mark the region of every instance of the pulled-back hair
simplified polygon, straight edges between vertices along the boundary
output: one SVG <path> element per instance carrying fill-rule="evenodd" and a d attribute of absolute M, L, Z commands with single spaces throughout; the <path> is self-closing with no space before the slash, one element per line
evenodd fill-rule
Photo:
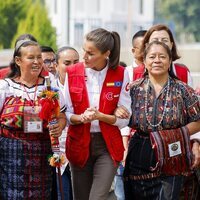
<path fill-rule="evenodd" d="M 60 57 L 60 54 L 64 51 L 69 50 L 73 50 L 74 51 L 79 55 L 78 51 L 74 48 L 70 46 L 64 46 L 60 48 L 59 48 L 56 53 L 55 60 L 56 58 L 56 62 L 57 64 Z"/>
<path fill-rule="evenodd" d="M 18 40 L 18 42 L 16 42 L 15 47 L 15 48 L 12 60 L 10 64 L 10 72 L 8 76 L 10 78 L 14 78 L 20 76 L 21 74 L 19 66 L 15 63 L 15 57 L 18 56 L 20 57 L 21 55 L 21 47 L 34 46 L 39 46 L 39 44 L 37 42 L 29 40 L 30 39 L 25 39 L 23 40 Z"/>
<path fill-rule="evenodd" d="M 113 69 L 117 67 L 119 65 L 120 51 L 120 37 L 118 33 L 116 32 L 110 32 L 104 29 L 100 28 L 98 28 L 86 34 L 85 39 L 94 43 L 97 49 L 102 53 L 104 53 L 108 51 L 108 50 L 110 51 L 109 60 L 109 67 L 113 68 Z"/>
<path fill-rule="evenodd" d="M 37 42 L 37 39 L 32 35 L 28 33 L 24 33 L 26 34 L 22 34 L 16 39 L 15 44 L 16 47 L 17 42 L 21 40 L 28 40 Z"/>
<path fill-rule="evenodd" d="M 144 60 L 145 60 L 148 53 L 153 45 L 159 45 L 163 47 L 166 51 L 169 57 L 169 61 L 170 59 L 172 63 L 172 60 L 173 56 L 171 51 L 169 47 L 165 43 L 158 41 L 152 41 L 152 42 L 147 44 L 145 50 L 144 48 L 144 52 L 143 54 Z M 169 71 L 170 78 L 171 77 L 177 79 L 178 79 L 175 75 L 172 68 L 172 64 L 170 64 Z M 148 74 L 147 70 L 144 75 L 147 75 Z"/>

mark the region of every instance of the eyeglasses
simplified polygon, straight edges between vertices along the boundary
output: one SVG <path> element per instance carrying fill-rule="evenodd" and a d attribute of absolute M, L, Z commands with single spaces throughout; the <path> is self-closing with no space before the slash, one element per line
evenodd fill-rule
<path fill-rule="evenodd" d="M 53 65 L 54 63 L 55 65 L 56 61 L 55 59 L 50 60 L 52 59 L 46 59 L 43 61 L 45 65 L 50 66 L 52 62 Z"/>

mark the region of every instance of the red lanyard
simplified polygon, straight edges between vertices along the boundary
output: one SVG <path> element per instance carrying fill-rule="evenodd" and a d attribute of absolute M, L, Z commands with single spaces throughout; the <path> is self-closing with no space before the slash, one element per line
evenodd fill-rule
<path fill-rule="evenodd" d="M 33 104 L 31 99 L 29 95 L 29 94 L 26 89 L 24 85 L 23 83 L 23 86 L 24 90 L 26 93 L 30 102 L 31 106 L 33 106 L 34 108 L 35 104 L 36 93 L 38 85 L 38 80 L 40 79 L 37 79 L 36 85 L 34 93 L 34 95 Z M 22 86 L 22 83 L 21 84 Z"/>

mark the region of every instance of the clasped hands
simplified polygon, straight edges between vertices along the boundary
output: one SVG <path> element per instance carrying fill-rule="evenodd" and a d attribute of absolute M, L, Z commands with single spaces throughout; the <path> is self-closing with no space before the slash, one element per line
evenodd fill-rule
<path fill-rule="evenodd" d="M 83 114 L 80 115 L 80 121 L 85 124 L 85 123 L 89 123 L 95 120 L 98 120 L 100 115 L 101 115 L 101 111 L 100 113 L 99 110 L 95 107 L 90 107 L 86 109 Z"/>

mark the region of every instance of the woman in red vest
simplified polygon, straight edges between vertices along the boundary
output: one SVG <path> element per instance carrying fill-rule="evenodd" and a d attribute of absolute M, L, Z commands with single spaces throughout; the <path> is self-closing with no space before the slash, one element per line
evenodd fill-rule
<path fill-rule="evenodd" d="M 131 112 L 130 106 L 131 102 L 128 87 L 129 79 L 128 73 L 123 67 L 119 66 L 120 44 L 120 36 L 115 32 L 110 32 L 104 29 L 99 28 L 88 33 L 84 40 L 83 48 L 84 52 L 83 56 L 84 62 L 76 64 L 67 68 L 67 72 L 65 84 L 65 95 L 67 107 L 67 118 L 70 124 L 69 126 L 66 144 L 66 153 L 69 160 L 72 174 L 73 195 L 75 200 L 106 200 L 108 196 L 112 182 L 117 170 L 118 164 L 123 158 L 124 149 L 120 132 L 120 128 L 124 127 L 128 124 L 129 116 L 125 116 L 126 119 L 119 119 L 115 117 L 114 112 L 117 106 L 123 105 Z"/>

